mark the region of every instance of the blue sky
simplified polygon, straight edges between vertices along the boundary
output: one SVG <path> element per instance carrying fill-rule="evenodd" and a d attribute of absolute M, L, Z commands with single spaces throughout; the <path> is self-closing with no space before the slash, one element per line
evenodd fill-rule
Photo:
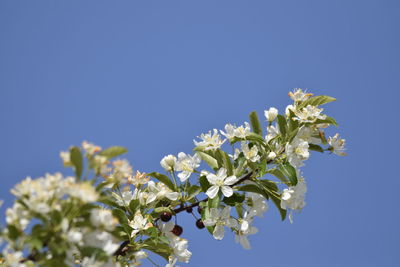
<path fill-rule="evenodd" d="M 398 249 L 400 234 L 398 155 L 400 58 L 399 16 L 400 6 L 399 1 L 235 1 L 132 1 L 41 1 L 1 0 L 0 5 L 0 99 L 1 180 L 0 198 L 6 200 L 1 212 L 13 202 L 8 189 L 27 176 L 38 177 L 45 173 L 62 170 L 58 152 L 87 139 L 104 147 L 123 144 L 130 151 L 127 157 L 137 169 L 144 171 L 160 170 L 159 161 L 166 154 L 191 151 L 194 137 L 213 128 L 222 128 L 228 122 L 241 124 L 252 110 L 261 111 L 275 105 L 281 112 L 289 102 L 287 92 L 295 87 L 308 88 L 310 92 L 335 96 L 338 101 L 326 107 L 326 112 L 337 119 L 340 125 L 337 130 L 347 139 L 349 156 L 343 158 L 327 155 L 312 155 L 303 171 L 308 183 L 307 206 L 292 225 L 288 222 L 282 223 L 273 207 L 264 218 L 255 220 L 260 232 L 251 238 L 253 249 L 247 252 L 234 242 L 231 235 L 219 243 L 205 232 L 196 229 L 192 218 L 185 214 L 180 218 L 193 255 L 190 266 L 265 266 L 287 267 L 399 266 Z"/>

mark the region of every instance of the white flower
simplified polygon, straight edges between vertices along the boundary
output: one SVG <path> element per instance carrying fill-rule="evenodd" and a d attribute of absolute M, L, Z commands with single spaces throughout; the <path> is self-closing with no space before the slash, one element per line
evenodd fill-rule
<path fill-rule="evenodd" d="M 226 124 L 225 127 L 225 131 L 227 132 L 223 132 L 221 129 L 220 131 L 222 135 L 231 140 L 232 139 L 235 137 L 242 138 L 246 138 L 251 132 L 250 126 L 248 122 L 245 122 L 243 127 L 242 125 L 238 127 L 235 126 L 230 124 Z"/>
<path fill-rule="evenodd" d="M 156 199 L 161 199 L 165 197 L 173 201 L 177 200 L 179 196 L 179 193 L 175 192 L 174 192 L 165 185 L 162 183 L 156 183 L 152 181 L 151 180 L 148 184 L 148 188 L 150 191 L 150 193 L 153 193 L 150 199 L 152 200 L 150 202 L 154 201 Z M 154 199 L 154 200 L 152 199 L 153 197 Z"/>
<path fill-rule="evenodd" d="M 297 117 L 293 117 L 293 120 L 298 120 L 301 122 L 305 123 L 310 122 L 312 123 L 319 119 L 323 120 L 326 119 L 326 115 L 321 114 L 323 110 L 321 107 L 321 109 L 311 105 L 307 105 L 307 107 L 303 108 L 300 110 L 295 110 L 294 112 L 296 116 Z"/>
<path fill-rule="evenodd" d="M 291 144 L 287 143 L 285 149 L 289 163 L 293 166 L 297 168 L 302 166 L 304 165 L 302 161 L 308 159 L 309 157 L 309 153 L 308 148 L 309 146 L 307 142 L 301 139 L 297 138 L 295 138 L 292 142 Z"/>
<path fill-rule="evenodd" d="M 149 228 L 153 226 L 152 223 L 148 222 L 147 219 L 148 218 L 143 217 L 141 213 L 139 212 L 137 212 L 134 217 L 132 221 L 129 221 L 129 226 L 134 229 L 133 230 L 131 234 L 131 237 L 134 237 L 139 231 L 148 229 Z"/>
<path fill-rule="evenodd" d="M 84 244 L 87 246 L 91 246 L 103 249 L 106 254 L 110 256 L 118 249 L 119 245 L 119 244 L 110 233 L 103 231 L 95 230 L 97 231 L 91 231 L 84 235 Z"/>
<path fill-rule="evenodd" d="M 180 267 L 177 265 L 175 265 L 178 259 L 176 257 L 172 256 L 170 256 L 169 259 L 168 265 L 167 263 L 165 267 Z"/>
<path fill-rule="evenodd" d="M 249 213 L 257 216 L 262 217 L 264 213 L 268 210 L 269 207 L 263 196 L 259 194 L 255 193 L 247 193 L 247 194 L 250 204 L 247 209 Z"/>
<path fill-rule="evenodd" d="M 118 194 L 114 192 L 112 192 L 112 195 L 115 199 L 118 205 L 122 206 L 126 206 L 134 199 L 135 199 L 134 193 L 130 190 L 125 190 L 121 192 L 121 195 Z M 136 188 L 135 190 L 137 190 Z"/>
<path fill-rule="evenodd" d="M 270 152 L 269 153 L 267 157 L 270 161 L 271 160 L 275 159 L 277 155 L 276 154 L 276 153 L 272 151 Z"/>
<path fill-rule="evenodd" d="M 101 147 L 99 146 L 97 146 L 91 143 L 86 142 L 88 141 L 83 141 L 82 146 L 84 150 L 85 150 L 87 154 L 92 155 L 97 152 L 101 151 Z"/>
<path fill-rule="evenodd" d="M 217 208 L 211 208 L 210 211 L 210 217 L 203 221 L 204 225 L 207 226 L 215 226 L 213 233 L 214 238 L 218 240 L 222 240 L 224 236 L 224 226 L 230 227 L 234 227 L 238 226 L 236 220 L 230 217 L 230 211 L 231 209 L 228 205 L 221 210 Z"/>
<path fill-rule="evenodd" d="M 112 163 L 114 168 L 114 171 L 112 175 L 112 180 L 118 183 L 120 183 L 125 182 L 125 181 L 128 177 L 132 176 L 133 172 L 132 168 L 128 161 L 125 159 L 121 159 L 123 160 L 117 160 Z"/>
<path fill-rule="evenodd" d="M 188 248 L 188 241 L 185 239 L 175 236 L 170 239 L 170 245 L 174 252 L 174 254 L 178 260 L 178 261 L 188 263 L 192 254 L 187 248 Z"/>
<path fill-rule="evenodd" d="M 170 172 L 176 168 L 177 160 L 177 158 L 175 156 L 171 155 L 167 155 L 162 159 L 160 163 L 163 168 L 168 172 Z"/>
<path fill-rule="evenodd" d="M 332 149 L 333 153 L 334 153 L 340 156 L 344 156 L 347 154 L 343 151 L 347 150 L 345 148 L 345 139 L 340 139 L 338 133 L 333 136 L 334 137 L 329 137 L 328 140 L 328 142 Z"/>
<path fill-rule="evenodd" d="M 195 145 L 198 147 L 201 147 L 205 149 L 203 150 L 211 150 L 220 148 L 222 145 L 226 140 L 221 140 L 220 136 L 217 129 L 213 129 L 213 134 L 210 130 L 207 134 L 204 134 L 204 133 L 197 137 L 200 139 L 202 139 L 202 141 L 198 142 L 194 140 L 193 140 Z"/>
<path fill-rule="evenodd" d="M 243 218 L 239 219 L 239 228 L 235 235 L 235 239 L 236 243 L 240 243 L 244 249 L 251 249 L 251 247 L 248 239 L 247 236 L 250 235 L 254 234 L 258 232 L 258 230 L 256 227 L 252 226 L 253 218 L 254 214 L 250 212 L 245 212 Z"/>
<path fill-rule="evenodd" d="M 116 218 L 114 218 L 111 211 L 106 209 L 92 209 L 91 212 L 90 216 L 90 220 L 93 226 L 98 227 L 104 227 L 105 230 L 110 231 L 114 230 L 116 225 L 117 225 L 118 221 Z"/>
<path fill-rule="evenodd" d="M 64 166 L 68 166 L 71 165 L 70 156 L 70 152 L 68 151 L 61 151 L 60 154 L 60 156 L 63 162 Z"/>
<path fill-rule="evenodd" d="M 136 174 L 137 175 L 128 177 L 127 183 L 132 184 L 136 187 L 140 187 L 140 186 L 145 184 L 150 181 L 150 177 L 148 177 L 146 173 L 142 172 L 136 171 Z"/>
<path fill-rule="evenodd" d="M 186 181 L 190 176 L 193 171 L 200 166 L 200 164 L 201 160 L 197 154 L 193 156 L 188 155 L 181 151 L 178 155 L 178 160 L 176 168 L 177 171 L 181 171 L 178 175 L 178 176 L 182 182 Z"/>
<path fill-rule="evenodd" d="M 260 156 L 258 154 L 258 149 L 256 145 L 253 145 L 250 150 L 248 143 L 247 145 L 246 142 L 242 142 L 241 144 L 241 148 L 243 152 L 246 159 L 251 161 L 252 162 L 257 162 L 260 158 Z"/>
<path fill-rule="evenodd" d="M 97 200 L 99 196 L 96 190 L 90 182 L 81 182 L 83 183 L 79 183 L 71 185 L 68 189 L 68 191 L 69 195 L 78 199 L 85 203 L 93 202 L 97 201 Z"/>
<path fill-rule="evenodd" d="M 268 110 L 265 110 L 264 113 L 265 116 L 268 121 L 270 122 L 274 121 L 278 114 L 278 110 L 276 108 L 272 107 Z"/>
<path fill-rule="evenodd" d="M 212 186 L 208 189 L 206 193 L 211 199 L 215 197 L 218 193 L 221 188 L 221 190 L 224 196 L 228 197 L 232 196 L 233 192 L 233 190 L 230 186 L 232 185 L 238 180 L 236 176 L 231 176 L 227 177 L 227 170 L 224 168 L 220 168 L 222 169 L 219 169 L 216 175 L 212 173 L 207 174 L 206 178 Z"/>
<path fill-rule="evenodd" d="M 296 138 L 298 138 L 303 139 L 303 140 L 313 144 L 321 144 L 322 142 L 320 137 L 319 136 L 319 131 L 310 127 L 302 126 L 299 130 L 297 134 L 296 133 Z"/>
<path fill-rule="evenodd" d="M 296 102 L 299 101 L 304 101 L 308 99 L 309 97 L 313 95 L 314 94 L 303 92 L 303 90 L 299 88 L 296 88 L 292 91 L 294 92 L 289 92 L 289 94 L 288 94 L 291 99 Z"/>
<path fill-rule="evenodd" d="M 77 229 L 71 229 L 67 234 L 67 240 L 72 243 L 79 244 L 82 240 L 83 235 L 82 232 Z"/>
<path fill-rule="evenodd" d="M 141 265 L 141 261 L 139 261 L 148 257 L 148 255 L 145 251 L 141 250 L 139 251 L 137 251 L 133 253 L 134 258 L 133 262 L 133 266 L 139 266 Z M 131 266 L 130 264 L 129 266 Z"/>
<path fill-rule="evenodd" d="M 286 116 L 290 117 L 288 116 L 290 116 L 290 111 L 294 112 L 295 111 L 295 107 L 293 105 L 289 105 L 285 108 L 285 112 Z"/>
<path fill-rule="evenodd" d="M 10 247 L 8 247 L 8 246 L 4 248 L 2 252 L 4 259 L 5 262 L 3 263 L 7 263 L 3 266 L 16 267 L 24 267 L 27 265 L 20 262 L 24 259 L 22 251 L 15 251 Z"/>
<path fill-rule="evenodd" d="M 158 226 L 161 231 L 168 239 L 172 240 L 172 239 L 177 236 L 175 235 L 171 232 L 173 229 L 175 225 L 172 221 L 170 221 L 165 223 L 161 222 L 162 223 L 158 224 Z"/>
<path fill-rule="evenodd" d="M 266 141 L 268 142 L 272 139 L 280 134 L 280 132 L 278 126 L 275 126 L 271 125 L 267 127 L 267 133 L 268 133 L 265 137 Z"/>
<path fill-rule="evenodd" d="M 304 178 L 300 177 L 296 186 L 291 186 L 288 188 L 284 189 L 282 194 L 281 197 L 281 208 L 283 209 L 300 210 L 305 206 L 305 194 L 307 190 L 307 187 Z M 288 215 L 291 222 L 293 221 L 292 217 L 292 213 Z"/>

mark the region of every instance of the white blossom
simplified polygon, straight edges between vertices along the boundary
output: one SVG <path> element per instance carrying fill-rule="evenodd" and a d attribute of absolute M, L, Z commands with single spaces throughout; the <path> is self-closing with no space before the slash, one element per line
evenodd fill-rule
<path fill-rule="evenodd" d="M 178 192 L 174 192 L 165 185 L 162 183 L 156 183 L 152 181 L 151 180 L 148 184 L 148 188 L 150 191 L 151 197 L 148 199 L 152 200 L 150 202 L 154 201 L 155 199 L 162 199 L 165 197 L 173 201 L 177 200 L 179 196 L 179 194 Z"/>
<path fill-rule="evenodd" d="M 201 147 L 205 149 L 203 150 L 211 150 L 220 148 L 222 145 L 226 140 L 223 140 L 221 139 L 217 129 L 213 129 L 213 134 L 210 130 L 207 134 L 201 134 L 201 135 L 197 137 L 203 141 L 198 142 L 195 140 L 193 140 L 195 145 L 198 147 Z"/>
<path fill-rule="evenodd" d="M 311 105 L 307 105 L 307 106 L 299 110 L 295 110 L 294 112 L 296 116 L 292 118 L 294 119 L 292 120 L 297 120 L 304 123 L 308 123 L 308 122 L 312 123 L 316 121 L 318 119 L 322 120 L 326 119 L 326 115 L 322 114 L 321 114 L 323 110 L 321 107 L 321 109 Z"/>
<path fill-rule="evenodd" d="M 173 250 L 175 257 L 179 260 L 177 261 L 188 263 L 191 257 L 192 253 L 187 249 L 188 247 L 188 241 L 185 239 L 175 236 L 174 237 L 170 239 L 170 245 Z"/>
<path fill-rule="evenodd" d="M 313 95 L 314 94 L 308 93 L 305 90 L 303 93 L 303 90 L 299 88 L 296 88 L 292 91 L 294 92 L 289 92 L 289 94 L 288 94 L 291 99 L 296 102 L 300 101 L 304 101 L 308 99 L 309 97 Z"/>
<path fill-rule="evenodd" d="M 172 155 L 166 155 L 160 162 L 161 166 L 168 172 L 170 172 L 176 168 L 177 160 L 178 159 L 174 156 Z"/>
<path fill-rule="evenodd" d="M 268 142 L 272 139 L 280 134 L 279 128 L 280 127 L 271 125 L 267 127 L 267 135 L 265 137 L 266 141 Z"/>
<path fill-rule="evenodd" d="M 96 230 L 94 231 L 90 231 L 85 234 L 84 237 L 83 241 L 85 245 L 90 246 L 96 247 L 102 249 L 107 255 L 111 256 L 118 248 L 120 244 L 118 242 L 110 233 L 104 231 Z"/>
<path fill-rule="evenodd" d="M 205 226 L 215 226 L 213 233 L 214 238 L 218 240 L 222 240 L 224 236 L 224 228 L 225 226 L 230 227 L 237 227 L 237 221 L 234 219 L 230 217 L 230 211 L 231 209 L 228 205 L 221 210 L 217 208 L 211 208 L 210 211 L 210 217 L 203 221 L 203 222 Z"/>
<path fill-rule="evenodd" d="M 254 234 L 258 232 L 258 230 L 256 227 L 252 226 L 254 213 L 249 212 L 245 212 L 244 217 L 239 219 L 239 227 L 236 233 L 235 234 L 235 240 L 236 242 L 241 244 L 244 249 L 251 249 L 251 247 L 248 239 L 248 235 L 250 235 Z"/>
<path fill-rule="evenodd" d="M 129 225 L 132 229 L 133 228 L 131 235 L 131 237 L 133 237 L 140 231 L 145 230 L 153 226 L 151 222 L 148 222 L 147 218 L 142 216 L 143 215 L 139 212 L 137 212 L 134 217 L 133 220 L 129 221 Z"/>
<path fill-rule="evenodd" d="M 98 227 L 103 227 L 105 230 L 110 231 L 114 230 L 117 224 L 118 224 L 118 220 L 114 217 L 113 216 L 111 210 L 105 209 L 92 209 L 91 212 L 90 216 L 90 220 L 93 226 Z"/>
<path fill-rule="evenodd" d="M 269 109 L 264 111 L 264 114 L 267 120 L 270 122 L 274 121 L 278 114 L 278 110 L 276 108 L 272 107 Z"/>
<path fill-rule="evenodd" d="M 242 142 L 241 144 L 241 148 L 244 155 L 246 159 L 251 161 L 252 162 L 257 162 L 260 158 L 260 156 L 258 154 L 258 149 L 256 145 L 253 145 L 250 149 L 249 146 L 246 142 Z"/>
<path fill-rule="evenodd" d="M 230 124 L 226 124 L 225 127 L 225 131 L 224 133 L 221 129 L 220 131 L 222 135 L 223 135 L 230 140 L 236 137 L 239 138 L 245 138 L 251 133 L 251 129 L 249 123 L 245 121 L 244 126 L 242 125 L 238 127 L 235 126 Z"/>
<path fill-rule="evenodd" d="M 208 189 L 206 193 L 211 199 L 215 197 L 218 193 L 220 189 L 221 190 L 224 196 L 228 197 L 232 196 L 233 192 L 233 190 L 230 186 L 232 185 L 238 180 L 236 176 L 232 175 L 232 176 L 227 177 L 227 170 L 224 168 L 220 168 L 222 169 L 219 169 L 216 175 L 212 173 L 207 174 L 206 178 L 212 186 Z"/>
<path fill-rule="evenodd" d="M 305 194 L 307 191 L 307 187 L 304 178 L 300 177 L 299 176 L 298 183 L 294 186 L 290 186 L 290 187 L 283 190 L 281 197 L 281 208 L 283 209 L 300 210 L 305 206 Z M 292 217 L 292 213 L 289 213 L 289 218 L 291 222 L 293 221 Z"/>
<path fill-rule="evenodd" d="M 82 146 L 84 150 L 85 150 L 88 155 L 93 155 L 93 154 L 98 152 L 101 151 L 101 147 L 99 146 L 97 146 L 93 144 L 86 141 L 83 141 Z"/>
<path fill-rule="evenodd" d="M 286 144 L 285 151 L 287 155 L 288 160 L 291 165 L 297 168 L 303 166 L 303 161 L 308 159 L 309 157 L 309 153 L 308 148 L 309 146 L 307 142 L 301 139 L 297 138 L 295 138 L 290 144 L 288 143 Z"/>
<path fill-rule="evenodd" d="M 200 164 L 201 160 L 197 154 L 193 156 L 183 153 L 185 152 L 180 152 L 178 155 L 178 160 L 176 170 L 179 171 L 178 176 L 182 182 L 186 181 L 190 176 L 194 170 L 200 166 Z"/>
<path fill-rule="evenodd" d="M 251 192 L 247 193 L 248 198 L 250 201 L 250 205 L 246 208 L 250 215 L 251 214 L 261 217 L 263 217 L 263 215 L 269 208 L 268 204 L 265 200 L 265 198 L 261 195 L 256 193 L 252 193 Z"/>
<path fill-rule="evenodd" d="M 338 133 L 333 136 L 334 137 L 329 137 L 328 140 L 328 142 L 332 149 L 333 153 L 334 153 L 340 156 L 344 156 L 347 154 L 343 151 L 347 150 L 345 148 L 345 139 L 340 139 Z"/>

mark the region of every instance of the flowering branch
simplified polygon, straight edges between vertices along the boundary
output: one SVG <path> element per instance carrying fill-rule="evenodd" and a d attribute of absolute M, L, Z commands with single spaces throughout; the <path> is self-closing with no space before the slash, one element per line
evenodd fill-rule
<path fill-rule="evenodd" d="M 201 135 L 194 141 L 195 147 L 193 155 L 181 153 L 164 157 L 160 162 L 167 174 L 155 172 L 145 173 L 133 170 L 128 161 L 116 158 L 128 151 L 124 148 L 116 146 L 104 149 L 84 141 L 81 147 L 74 147 L 60 153 L 64 166 L 73 168 L 75 177 L 65 177 L 59 173 L 35 179 L 27 178 L 10 191 L 16 196 L 15 204 L 6 211 L 6 225 L 0 235 L 7 243 L 0 257 L 0 262 L 8 266 L 72 266 L 77 264 L 81 266 L 136 266 L 152 252 L 165 258 L 169 267 L 175 266 L 176 262 L 188 262 L 192 254 L 188 249 L 188 241 L 181 237 L 184 228 L 170 220 L 184 211 L 192 213 L 196 219 L 195 225 L 200 229 L 206 228 L 216 240 L 222 240 L 227 229 L 234 233 L 236 241 L 246 249 L 251 248 L 248 237 L 258 231 L 252 224 L 256 217 L 261 217 L 269 208 L 268 201 L 272 202 L 280 212 L 281 219 L 285 220 L 287 216 L 293 222 L 293 212 L 301 210 L 305 205 L 306 182 L 300 170 L 310 155 L 310 151 L 322 152 L 327 151 L 341 156 L 345 155 L 345 141 L 337 134 L 326 139 L 324 129 L 330 125 L 338 125 L 334 119 L 324 114 L 320 106 L 336 100 L 328 96 L 315 96 L 300 89 L 288 93 L 294 104 L 287 106 L 284 114 L 278 114 L 276 107 L 263 111 L 267 122 L 267 134 L 263 136 L 263 128 L 256 112 L 250 114 L 250 122 L 240 126 L 226 124 L 224 131 L 213 130 Z M 228 142 L 235 150 L 231 155 L 222 149 Z M 193 212 L 194 207 L 198 207 L 199 219 Z"/>

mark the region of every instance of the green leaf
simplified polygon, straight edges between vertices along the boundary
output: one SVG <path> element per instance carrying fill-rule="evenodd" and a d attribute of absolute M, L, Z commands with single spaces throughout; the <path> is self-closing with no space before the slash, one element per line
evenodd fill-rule
<path fill-rule="evenodd" d="M 16 226 L 9 224 L 8 226 L 7 224 L 8 232 L 8 237 L 12 240 L 16 240 L 22 233 Z"/>
<path fill-rule="evenodd" d="M 174 183 L 171 180 L 168 176 L 161 174 L 157 172 L 153 172 L 147 175 L 157 179 L 161 182 L 163 183 L 169 188 L 174 191 L 176 190 Z"/>
<path fill-rule="evenodd" d="M 265 144 L 265 140 L 264 139 L 261 135 L 254 133 L 249 133 L 246 137 L 245 139 L 247 140 L 254 141 L 260 143 L 264 145 Z"/>
<path fill-rule="evenodd" d="M 320 124 L 324 123 L 331 124 L 335 126 L 339 126 L 338 125 L 335 119 L 331 117 L 327 116 L 324 120 L 320 119 L 316 120 L 317 121 L 313 124 Z"/>
<path fill-rule="evenodd" d="M 205 153 L 200 151 L 195 152 L 197 153 L 200 158 L 208 164 L 211 168 L 215 170 L 219 169 L 218 165 L 218 161 L 213 157 L 208 154 Z"/>
<path fill-rule="evenodd" d="M 150 239 L 145 240 L 143 244 L 143 248 L 155 253 L 159 255 L 165 259 L 167 261 L 169 261 L 169 255 L 171 255 L 172 251 L 172 247 L 171 249 L 169 245 L 159 242 L 157 242 L 152 238 L 148 238 Z"/>
<path fill-rule="evenodd" d="M 286 163 L 279 166 L 280 171 L 287 177 L 288 177 L 292 186 L 296 185 L 297 183 L 298 182 L 296 169 L 288 163 Z"/>
<path fill-rule="evenodd" d="M 261 188 L 254 184 L 249 184 L 241 186 L 236 190 L 241 191 L 257 193 L 262 195 L 266 198 L 268 198 L 268 196 L 266 192 Z"/>
<path fill-rule="evenodd" d="M 323 153 L 324 151 L 324 150 L 321 146 L 313 144 L 310 144 L 309 142 L 309 150 L 317 151 L 318 152 Z"/>
<path fill-rule="evenodd" d="M 218 196 L 216 196 L 212 199 L 209 198 L 208 201 L 208 207 L 211 208 L 218 208 L 220 201 L 220 192 L 216 195 Z"/>
<path fill-rule="evenodd" d="M 189 187 L 188 192 L 188 200 L 189 200 L 195 197 L 202 191 L 202 187 L 195 185 L 193 185 Z"/>
<path fill-rule="evenodd" d="M 276 197 L 277 196 L 271 195 L 270 196 L 270 197 L 275 205 L 279 211 L 281 216 L 281 220 L 284 221 L 286 217 L 287 211 L 284 209 L 282 209 L 280 203 L 281 203 L 281 199 Z"/>
<path fill-rule="evenodd" d="M 199 179 L 200 185 L 203 192 L 206 192 L 207 190 L 210 186 L 210 184 L 206 177 L 207 176 L 201 176 Z"/>
<path fill-rule="evenodd" d="M 217 153 L 221 156 L 223 163 L 223 165 L 227 171 L 227 175 L 229 176 L 233 175 L 233 168 L 229 155 L 225 152 L 219 149 L 218 148 Z"/>
<path fill-rule="evenodd" d="M 118 156 L 128 152 L 129 151 L 125 148 L 120 146 L 112 146 L 98 153 L 98 155 L 104 156 L 108 159 L 111 159 Z"/>
<path fill-rule="evenodd" d="M 256 111 L 254 111 L 249 114 L 249 116 L 251 125 L 254 133 L 258 134 L 262 136 L 262 129 L 258 115 Z"/>
<path fill-rule="evenodd" d="M 83 157 L 79 147 L 78 147 L 75 146 L 70 148 L 70 160 L 74 168 L 76 176 L 79 179 L 81 179 L 82 174 L 83 170 Z"/>
<path fill-rule="evenodd" d="M 245 196 L 241 194 L 235 192 L 231 197 L 224 197 L 223 200 L 224 203 L 230 206 L 236 206 L 238 204 L 243 203 L 244 199 L 245 201 Z"/>
<path fill-rule="evenodd" d="M 299 108 L 301 108 L 305 107 L 309 105 L 315 106 L 319 106 L 330 102 L 336 101 L 336 99 L 332 97 L 324 95 L 319 95 L 321 96 L 315 96 L 308 99 L 303 102 L 299 105 Z"/>
<path fill-rule="evenodd" d="M 123 210 L 119 209 L 113 209 L 112 212 L 113 216 L 117 218 L 118 218 L 119 222 L 122 224 L 126 224 L 128 223 L 128 219 L 125 212 Z"/>
<path fill-rule="evenodd" d="M 129 204 L 130 211 L 134 214 L 136 213 L 136 211 L 140 206 L 140 200 L 138 199 L 132 199 Z"/>
<path fill-rule="evenodd" d="M 285 117 L 282 115 L 278 114 L 277 116 L 277 120 L 279 128 L 279 130 L 282 135 L 282 136 L 286 136 L 287 130 L 287 125 Z"/>
<path fill-rule="evenodd" d="M 275 168 L 271 169 L 269 169 L 268 172 L 269 173 L 273 175 L 283 182 L 283 183 L 288 184 L 289 184 L 289 181 L 285 176 L 279 169 Z"/>

